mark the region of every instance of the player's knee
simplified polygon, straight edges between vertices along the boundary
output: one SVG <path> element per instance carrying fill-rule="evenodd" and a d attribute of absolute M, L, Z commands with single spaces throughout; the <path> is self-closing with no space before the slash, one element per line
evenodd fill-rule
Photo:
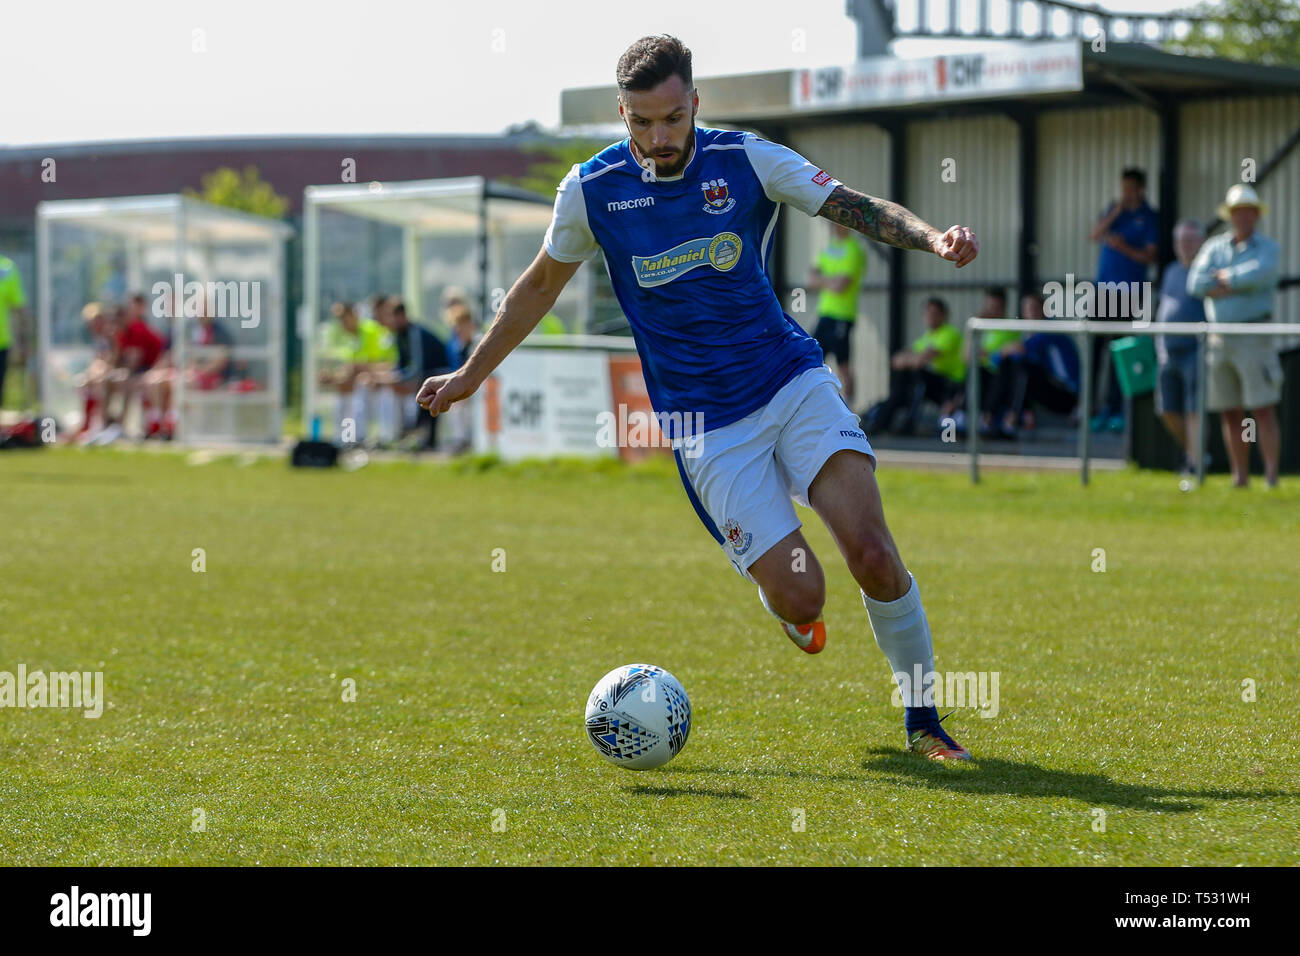
<path fill-rule="evenodd" d="M 886 534 L 872 534 L 864 536 L 853 545 L 853 570 L 860 583 L 868 583 L 888 586 L 897 576 L 901 561 L 893 544 Z"/>

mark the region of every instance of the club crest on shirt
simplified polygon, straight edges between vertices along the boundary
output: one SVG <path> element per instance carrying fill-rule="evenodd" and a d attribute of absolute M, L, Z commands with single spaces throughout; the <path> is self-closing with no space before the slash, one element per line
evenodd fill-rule
<path fill-rule="evenodd" d="M 736 555 L 742 555 L 748 550 L 752 543 L 752 532 L 743 532 L 737 522 L 733 519 L 729 519 L 722 528 L 722 532 Z"/>
<path fill-rule="evenodd" d="M 720 214 L 728 212 L 735 206 L 736 202 L 734 198 L 730 196 L 728 186 L 725 179 L 704 180 L 700 185 L 706 201 L 702 211 L 712 214 Z"/>

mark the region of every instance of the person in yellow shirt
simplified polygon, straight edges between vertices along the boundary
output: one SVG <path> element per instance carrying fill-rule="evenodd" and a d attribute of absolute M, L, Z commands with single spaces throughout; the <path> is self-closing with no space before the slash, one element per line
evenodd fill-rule
<path fill-rule="evenodd" d="M 337 412 L 340 436 L 344 443 L 364 443 L 370 418 L 370 399 L 372 390 L 377 389 L 379 403 L 378 420 L 381 443 L 391 443 L 396 425 L 396 406 L 389 388 L 384 387 L 397 363 L 398 350 L 391 332 L 375 319 L 359 316 L 353 302 L 337 302 L 331 309 L 336 325 L 328 329 L 323 346 L 323 360 L 320 372 L 320 385 L 338 393 Z"/>
<path fill-rule="evenodd" d="M 949 307 L 942 298 L 932 297 L 925 302 L 925 318 L 927 331 L 914 341 L 910 349 L 896 352 L 891 358 L 891 380 L 889 397 L 869 410 L 863 418 L 864 429 L 868 434 L 889 431 L 894 434 L 909 435 L 913 433 L 924 401 L 929 400 L 940 406 L 940 416 L 949 414 L 953 403 L 962 394 L 967 366 L 962 354 L 963 338 L 961 331 L 949 321 Z M 901 411 L 900 421 L 894 421 Z"/>
<path fill-rule="evenodd" d="M 832 240 L 818 256 L 809 278 L 809 287 L 819 292 L 817 305 L 818 321 L 813 332 L 829 365 L 832 359 L 836 364 L 846 403 L 853 408 L 853 383 L 851 363 L 851 338 L 856 319 L 860 289 L 867 270 L 866 256 L 861 245 L 847 227 L 832 222 Z"/>
<path fill-rule="evenodd" d="M 982 414 L 990 412 L 989 404 L 1000 363 L 1005 356 L 1012 353 L 1023 336 L 1020 331 L 985 331 L 980 337 L 979 364 L 975 367 L 980 378 L 979 389 Z M 1002 287 L 994 285 L 986 288 L 983 307 L 975 317 L 1000 319 L 1007 318 L 1007 295 Z M 967 411 L 964 390 L 956 399 L 956 409 L 953 413 L 957 435 L 962 437 L 967 425 Z M 970 342 L 966 341 L 963 346 L 963 356 L 969 368 L 971 359 Z M 989 419 L 987 413 L 983 418 L 986 423 Z"/>
<path fill-rule="evenodd" d="M 10 348 L 17 342 L 15 361 L 18 365 L 24 358 L 21 337 L 23 333 L 26 299 L 20 274 L 14 262 L 0 254 L 0 408 L 4 403 L 4 387 Z M 16 318 L 18 322 L 11 322 L 11 315 Z M 19 332 L 17 338 L 14 334 L 15 329 Z"/>

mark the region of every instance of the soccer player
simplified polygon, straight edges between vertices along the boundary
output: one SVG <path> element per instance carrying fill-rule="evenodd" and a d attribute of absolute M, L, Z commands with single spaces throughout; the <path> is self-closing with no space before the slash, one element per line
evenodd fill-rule
<path fill-rule="evenodd" d="M 142 419 L 146 426 L 155 421 L 152 397 L 145 388 L 144 376 L 152 369 L 167 348 L 165 341 L 145 320 L 146 306 L 144 295 L 137 293 L 130 298 L 128 306 L 114 311 L 111 326 L 115 351 L 114 368 L 106 382 L 103 406 L 106 423 L 104 429 L 86 443 L 91 444 L 109 444 L 122 436 L 124 423 L 133 397 L 139 394 L 142 405 Z M 114 416 L 114 396 L 120 396 L 120 412 Z"/>
<path fill-rule="evenodd" d="M 115 349 L 111 321 L 104 307 L 98 302 L 90 302 L 85 305 L 81 313 L 87 336 L 92 346 L 93 356 L 86 370 L 77 377 L 76 382 L 82 392 L 84 411 L 81 428 L 71 439 L 79 444 L 85 444 L 103 428 L 94 427 L 97 411 L 102 409 L 108 381 L 114 370 Z"/>
<path fill-rule="evenodd" d="M 535 261 L 513 285 L 491 325 L 463 368 L 426 380 L 416 400 L 434 416 L 472 395 L 545 314 L 582 262 L 603 248 L 616 294 L 632 328 L 653 406 L 672 445 L 687 497 L 738 573 L 758 586 L 760 600 L 799 649 L 815 654 L 824 648 L 825 574 L 805 539 L 791 499 L 815 510 L 829 529 L 861 591 L 873 632 L 904 694 L 907 748 L 934 760 L 970 759 L 969 753 L 948 735 L 911 675 L 933 673 L 933 643 L 917 583 L 903 563 L 884 520 L 872 449 L 815 340 L 783 311 L 766 272 L 780 202 L 842 224 L 874 240 L 935 254 L 961 267 L 974 260 L 978 248 L 971 230 L 957 225 L 942 233 L 897 204 L 856 192 L 789 149 L 746 132 L 697 127 L 690 52 L 674 37 L 656 36 L 634 42 L 618 62 L 619 111 L 630 135 L 572 168 L 559 186 L 552 223 Z"/>

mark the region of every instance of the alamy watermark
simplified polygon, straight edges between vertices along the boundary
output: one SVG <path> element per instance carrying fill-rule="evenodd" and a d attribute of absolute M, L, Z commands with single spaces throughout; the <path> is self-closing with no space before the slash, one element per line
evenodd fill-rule
<path fill-rule="evenodd" d="M 641 448 L 658 447 L 680 449 L 684 458 L 696 458 L 703 452 L 704 413 L 654 412 L 638 409 L 629 409 L 627 405 L 620 403 L 615 411 L 602 411 L 596 415 L 596 444 L 603 448 Z"/>
<path fill-rule="evenodd" d="M 255 328 L 260 325 L 261 309 L 261 281 L 200 282 L 196 280 L 185 281 L 183 273 L 175 273 L 172 284 L 164 281 L 155 282 L 151 290 L 154 298 L 152 308 L 154 317 L 159 319 L 183 316 L 189 318 L 204 316 L 223 319 L 239 319 L 242 328 Z"/>
<path fill-rule="evenodd" d="M 0 671 L 0 708 L 64 708 L 83 709 L 85 718 L 97 718 L 102 715 L 104 702 L 104 672 L 28 671 L 26 665 L 20 663 L 16 672 Z"/>
<path fill-rule="evenodd" d="M 1000 672 L 923 672 L 919 662 L 911 674 L 901 671 L 892 675 L 895 684 L 891 702 L 893 706 L 977 708 L 982 718 L 995 718 L 1000 710 L 999 699 Z"/>
<path fill-rule="evenodd" d="M 1151 282 L 1108 282 L 1076 281 L 1073 273 L 1068 273 L 1065 283 L 1053 281 L 1043 285 L 1043 313 L 1048 318 L 1064 318 L 1087 319 L 1097 316 L 1105 316 L 1112 319 L 1127 319 L 1143 325 L 1151 323 L 1154 297 Z"/>

